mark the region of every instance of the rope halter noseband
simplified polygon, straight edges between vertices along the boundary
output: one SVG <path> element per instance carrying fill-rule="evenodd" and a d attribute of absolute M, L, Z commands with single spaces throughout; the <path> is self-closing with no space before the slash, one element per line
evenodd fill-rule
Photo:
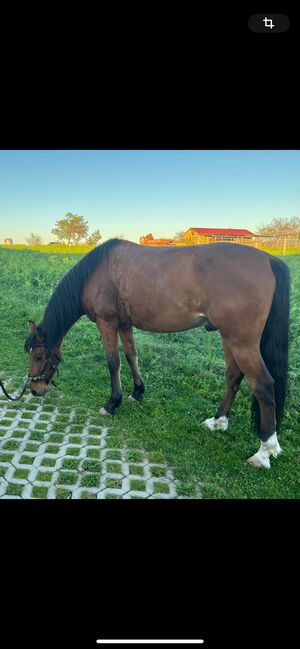
<path fill-rule="evenodd" d="M 61 359 L 51 350 L 47 359 L 43 369 L 43 373 L 39 375 L 31 375 L 28 373 L 23 387 L 20 393 L 17 397 L 12 397 L 7 391 L 3 383 L 0 378 L 0 386 L 3 391 L 5 395 L 9 400 L 16 401 L 20 400 L 25 393 L 28 385 L 31 381 L 36 382 L 42 380 L 46 381 L 47 384 L 51 384 L 50 383 L 56 387 L 58 387 L 51 377 L 48 377 L 44 372 L 51 366 L 57 373 L 59 376 L 58 366 Z M 45 343 L 39 343 L 31 346 L 28 354 L 31 354 L 33 348 L 40 347 L 46 347 Z"/>
<path fill-rule="evenodd" d="M 56 388 L 56 383 L 52 379 L 52 378 L 47 376 L 45 372 L 50 366 L 56 371 L 57 369 L 57 374 L 59 375 L 58 367 L 60 360 L 56 354 L 51 350 L 47 359 L 41 374 L 36 375 L 32 375 L 28 374 L 27 378 L 29 383 L 29 381 L 35 382 L 43 380 L 48 383 L 52 383 Z M 30 347 L 29 353 L 31 356 L 32 349 L 39 347 L 46 347 L 45 343 L 37 343 Z"/>

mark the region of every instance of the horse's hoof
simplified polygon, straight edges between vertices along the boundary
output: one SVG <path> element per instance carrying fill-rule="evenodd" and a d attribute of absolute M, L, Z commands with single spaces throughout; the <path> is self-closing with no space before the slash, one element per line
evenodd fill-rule
<path fill-rule="evenodd" d="M 206 419 L 206 420 L 202 422 L 203 427 L 210 431 L 214 431 L 215 429 L 215 418 L 209 418 L 211 419 Z"/>
<path fill-rule="evenodd" d="M 210 431 L 221 430 L 227 430 L 228 426 L 228 420 L 226 416 L 222 416 L 216 419 L 215 417 L 206 420 L 202 422 L 203 426 Z"/>
<path fill-rule="evenodd" d="M 247 459 L 247 463 L 256 468 L 265 468 L 269 469 L 271 468 L 270 459 L 266 457 L 264 457 L 258 452 L 252 456 Z"/>
<path fill-rule="evenodd" d="M 100 412 L 101 415 L 106 416 L 112 416 L 111 413 L 110 413 L 103 407 L 102 407 L 99 412 Z"/>
<path fill-rule="evenodd" d="M 136 399 L 131 395 L 129 395 L 128 398 L 129 401 L 136 402 L 137 404 L 138 400 Z"/>

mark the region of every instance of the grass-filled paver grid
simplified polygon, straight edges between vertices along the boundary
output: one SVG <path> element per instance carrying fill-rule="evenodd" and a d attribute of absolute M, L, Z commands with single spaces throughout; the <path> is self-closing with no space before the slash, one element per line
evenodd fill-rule
<path fill-rule="evenodd" d="M 177 498 L 177 483 L 171 470 L 161 457 L 148 456 L 144 450 L 127 448 L 119 438 L 110 433 L 110 429 L 105 426 L 98 425 L 96 416 L 82 415 L 78 416 L 75 409 L 69 408 L 67 413 L 62 407 L 49 407 L 49 404 L 36 404 L 29 393 L 21 404 L 10 404 L 0 396 L 0 498 L 47 499 L 102 499 Z"/>

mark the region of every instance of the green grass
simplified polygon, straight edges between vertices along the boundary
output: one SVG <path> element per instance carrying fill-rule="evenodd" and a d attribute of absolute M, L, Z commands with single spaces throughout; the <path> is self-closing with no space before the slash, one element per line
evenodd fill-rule
<path fill-rule="evenodd" d="M 19 461 L 20 464 L 27 464 L 29 465 L 33 464 L 34 460 L 34 458 L 30 456 L 24 455 L 22 455 Z"/>
<path fill-rule="evenodd" d="M 144 474 L 144 470 L 142 466 L 131 465 L 130 467 L 129 465 L 129 473 L 133 475 L 138 475 L 143 476 Z"/>
<path fill-rule="evenodd" d="M 99 408 L 105 404 L 110 393 L 110 383 L 104 350 L 94 324 L 84 317 L 74 325 L 65 338 L 63 346 L 63 360 L 58 381 L 61 391 L 51 388 L 44 402 L 50 414 L 56 406 L 63 409 L 76 408 L 77 412 L 70 434 L 75 436 L 82 433 L 82 425 L 87 419 L 103 425 L 109 425 L 108 447 L 113 450 L 127 446 L 130 450 L 127 458 L 128 462 L 142 462 L 146 457 L 138 455 L 143 448 L 150 462 L 168 464 L 173 467 L 176 479 L 180 480 L 179 493 L 191 497 L 198 497 L 199 489 L 204 498 L 240 499 L 267 498 L 300 498 L 298 417 L 300 409 L 300 255 L 288 255 L 284 259 L 290 268 L 293 281 L 291 306 L 290 387 L 280 440 L 284 453 L 276 460 L 271 460 L 271 471 L 255 470 L 245 462 L 246 458 L 258 450 L 259 440 L 251 433 L 250 422 L 251 393 L 247 382 L 243 381 L 232 410 L 228 431 L 211 434 L 200 426 L 203 420 L 214 415 L 223 395 L 225 376 L 225 366 L 221 338 L 218 332 L 208 332 L 203 328 L 175 334 L 155 334 L 139 331 L 134 332 L 140 367 L 146 389 L 144 400 L 137 404 L 130 403 L 126 398 L 132 391 L 132 377 L 121 346 L 122 378 L 124 401 L 116 415 L 107 422 L 99 414 Z M 61 277 L 79 258 L 76 254 L 49 254 L 28 250 L 7 250 L 0 248 L 1 275 L 0 339 L 6 341 L 1 357 L 1 377 L 5 382 L 13 372 L 20 382 L 28 370 L 28 357 L 23 351 L 28 319 L 41 320 L 51 292 Z M 61 433 L 68 419 L 67 415 L 53 425 L 53 433 Z M 87 459 L 100 459 L 100 449 L 87 449 Z M 33 403 L 24 414 L 29 423 L 36 409 Z M 25 404 L 8 404 L 12 413 L 17 413 Z M 13 455 L 2 452 L 2 462 L 10 462 Z M 49 444 L 45 452 L 58 452 L 59 447 Z M 25 450 L 39 451 L 39 443 L 31 449 L 29 441 Z M 118 457 L 107 456 L 111 463 Z M 17 440 L 14 444 L 12 451 L 19 446 Z M 99 446 L 99 438 L 92 444 Z"/>
<path fill-rule="evenodd" d="M 115 460 L 120 460 L 122 459 L 121 452 L 116 450 L 110 450 L 106 452 L 106 459 Z"/>
<path fill-rule="evenodd" d="M 91 474 L 86 474 L 82 476 L 81 481 L 81 486 L 92 487 L 98 487 L 100 482 L 100 479 L 99 474 L 89 473 Z"/>
<path fill-rule="evenodd" d="M 41 498 L 46 499 L 48 494 L 48 487 L 33 486 L 32 489 L 32 497 L 35 498 Z"/>
<path fill-rule="evenodd" d="M 80 497 L 82 499 L 97 499 L 97 494 L 89 493 L 91 492 L 86 492 L 82 491 Z"/>
<path fill-rule="evenodd" d="M 29 470 L 25 469 L 16 469 L 16 470 L 13 475 L 13 478 L 16 479 L 27 479 L 29 474 Z"/>
<path fill-rule="evenodd" d="M 121 464 L 113 463 L 106 463 L 106 469 L 108 473 L 122 473 L 122 466 Z"/>
<path fill-rule="evenodd" d="M 9 484 L 6 490 L 6 495 L 17 496 L 21 496 L 24 488 L 24 485 Z"/>
<path fill-rule="evenodd" d="M 99 458 L 100 456 L 100 451 L 97 449 L 87 449 L 87 457 L 92 458 Z"/>
<path fill-rule="evenodd" d="M 153 477 L 158 477 L 156 478 L 162 477 L 166 477 L 166 469 L 161 467 L 157 467 L 153 466 L 152 468 L 151 466 L 151 472 Z"/>
<path fill-rule="evenodd" d="M 130 462 L 143 462 L 144 458 L 144 454 L 142 452 L 134 450 L 129 450 L 127 453 L 127 460 Z"/>
<path fill-rule="evenodd" d="M 14 438 L 16 438 L 20 439 L 24 438 L 27 433 L 27 431 L 20 431 L 15 429 L 13 434 Z"/>
<path fill-rule="evenodd" d="M 42 463 L 41 461 L 41 466 L 54 467 L 56 463 L 56 459 L 48 458 L 43 458 Z"/>
<path fill-rule="evenodd" d="M 31 452 L 37 452 L 39 448 L 39 444 L 35 444 L 35 443 L 28 442 L 24 450 Z"/>
<path fill-rule="evenodd" d="M 115 479 L 111 478 L 108 478 L 106 481 L 106 488 L 110 488 L 119 489 L 122 487 L 122 480 Z"/>
<path fill-rule="evenodd" d="M 154 485 L 153 492 L 156 493 L 160 493 L 169 494 L 170 492 L 168 484 L 159 483 L 155 483 Z"/>
<path fill-rule="evenodd" d="M 130 483 L 130 488 L 135 491 L 145 491 L 146 487 L 146 484 L 144 480 L 138 480 L 134 479 L 133 481 L 131 478 Z"/>
<path fill-rule="evenodd" d="M 77 473 L 74 471 L 60 471 L 58 476 L 57 483 L 58 484 L 75 484 L 77 481 Z"/>
<path fill-rule="evenodd" d="M 62 434 L 54 433 L 50 433 L 48 439 L 48 441 L 52 442 L 61 443 L 64 441 L 64 435 Z"/>
<path fill-rule="evenodd" d="M 14 440 L 9 439 L 3 444 L 2 448 L 5 450 L 17 450 L 19 447 L 19 442 Z"/>
<path fill-rule="evenodd" d="M 67 455 L 78 456 L 80 455 L 81 449 L 80 447 L 67 447 L 66 449 L 66 453 Z"/>
<path fill-rule="evenodd" d="M 35 430 L 30 435 L 30 440 L 43 441 L 45 437 L 45 433 L 40 432 Z"/>
<path fill-rule="evenodd" d="M 72 492 L 70 490 L 61 488 L 57 488 L 55 492 L 56 498 L 59 499 L 67 499 L 71 498 L 71 496 Z"/>
<path fill-rule="evenodd" d="M 0 419 L 0 425 L 8 427 L 9 426 L 13 423 L 12 422 L 10 418 L 5 418 L 7 417 Z"/>
<path fill-rule="evenodd" d="M 79 466 L 80 462 L 80 460 L 78 460 L 70 458 L 64 458 L 62 462 L 62 467 L 66 469 L 70 469 L 77 470 Z"/>
<path fill-rule="evenodd" d="M 85 471 L 96 472 L 100 472 L 101 470 L 101 464 L 99 461 L 93 460 L 84 460 L 82 466 L 82 467 Z"/>
<path fill-rule="evenodd" d="M 51 482 L 53 474 L 52 472 L 41 471 L 37 473 L 36 480 L 39 481 Z"/>
<path fill-rule="evenodd" d="M 100 444 L 100 441 L 98 437 L 90 436 L 88 436 L 86 441 L 87 445 L 92 446 L 96 446 Z"/>
<path fill-rule="evenodd" d="M 48 453 L 57 454 L 59 451 L 59 446 L 53 445 L 50 444 L 45 447 L 45 452 Z"/>

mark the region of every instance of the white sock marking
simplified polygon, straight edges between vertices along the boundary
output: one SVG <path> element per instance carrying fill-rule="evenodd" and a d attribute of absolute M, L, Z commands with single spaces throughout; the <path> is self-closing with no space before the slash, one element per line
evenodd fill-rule
<path fill-rule="evenodd" d="M 203 426 L 209 430 L 211 431 L 220 430 L 227 430 L 228 426 L 228 419 L 226 416 L 222 416 L 216 419 L 215 417 L 208 419 L 203 422 Z"/>
<path fill-rule="evenodd" d="M 270 460 L 270 456 L 276 458 L 282 451 L 277 438 L 277 434 L 275 431 L 266 442 L 262 442 L 259 449 L 257 453 L 247 459 L 247 462 L 253 466 L 258 467 L 271 468 Z"/>

